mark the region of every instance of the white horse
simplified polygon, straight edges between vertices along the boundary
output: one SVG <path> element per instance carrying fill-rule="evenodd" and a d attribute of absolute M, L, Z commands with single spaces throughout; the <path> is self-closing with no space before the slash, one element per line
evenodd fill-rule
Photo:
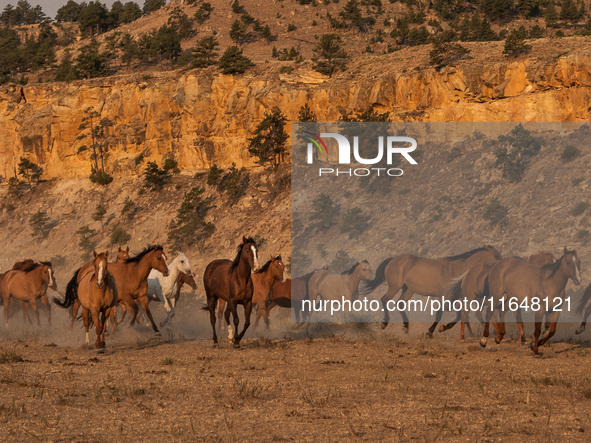
<path fill-rule="evenodd" d="M 160 323 L 161 328 L 175 316 L 174 308 L 176 304 L 175 295 L 177 291 L 177 279 L 181 271 L 190 276 L 192 275 L 190 263 L 187 257 L 179 251 L 173 261 L 168 266 L 169 274 L 166 278 L 158 271 L 153 268 L 148 277 L 148 283 L 147 296 L 149 301 L 160 301 L 164 306 L 167 312 L 167 317 L 164 321 Z M 140 305 L 138 305 L 140 312 L 146 317 Z"/>

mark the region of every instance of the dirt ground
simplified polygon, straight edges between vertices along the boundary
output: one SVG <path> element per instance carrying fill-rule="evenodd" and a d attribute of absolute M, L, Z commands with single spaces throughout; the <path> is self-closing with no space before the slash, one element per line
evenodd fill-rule
<path fill-rule="evenodd" d="M 67 312 L 54 308 L 51 327 L 42 315 L 42 328 L 24 326 L 18 313 L 7 329 L 0 320 L 0 433 L 2 441 L 73 441 L 80 442 L 129 441 L 171 442 L 190 441 L 464 441 L 468 442 L 589 441 L 591 425 L 590 331 L 573 339 L 574 324 L 559 324 L 561 335 L 536 358 L 514 338 L 516 328 L 511 325 L 508 341 L 481 350 L 475 337 L 459 343 L 456 330 L 428 340 L 412 333 L 424 332 L 422 325 L 411 325 L 411 335 L 404 335 L 396 322 L 383 332 L 371 324 L 309 324 L 298 327 L 290 323 L 285 311 L 274 315 L 271 332 L 250 330 L 239 351 L 222 339 L 220 349 L 212 349 L 210 323 L 200 301 L 183 299 L 171 328 L 162 328 L 162 339 L 155 339 L 147 327 L 132 329 L 124 325 L 114 336 L 108 336 L 106 353 L 100 354 L 84 344 L 84 332 L 80 324 L 68 333 Z M 153 309 L 157 321 L 165 315 L 158 307 Z"/>

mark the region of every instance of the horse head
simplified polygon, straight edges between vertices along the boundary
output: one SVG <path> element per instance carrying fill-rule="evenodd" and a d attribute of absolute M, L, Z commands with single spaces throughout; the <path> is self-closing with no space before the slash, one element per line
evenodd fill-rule
<path fill-rule="evenodd" d="M 161 246 L 154 246 L 149 254 L 151 258 L 150 264 L 152 268 L 160 272 L 166 277 L 169 275 L 169 270 L 166 262 L 167 258 Z"/>
<path fill-rule="evenodd" d="M 255 271 L 259 269 L 258 256 L 258 251 L 255 240 L 251 238 L 247 238 L 243 235 L 243 242 L 241 246 L 241 251 L 240 260 L 247 262 L 251 269 Z"/>
<path fill-rule="evenodd" d="M 576 250 L 568 251 L 566 247 L 564 249 L 564 254 L 561 258 L 561 260 L 567 268 L 567 274 L 572 280 L 575 285 L 579 285 L 582 279 L 580 273 L 580 261 L 577 255 Z"/>
<path fill-rule="evenodd" d="M 285 266 L 282 260 L 281 255 L 277 256 L 278 257 L 271 256 L 271 262 L 270 266 L 272 275 L 275 280 L 280 280 L 285 283 L 286 275 Z"/>
<path fill-rule="evenodd" d="M 125 250 L 120 246 L 119 246 L 117 259 L 116 261 L 117 263 L 124 262 L 128 259 L 130 258 L 129 253 L 129 245 Z"/>
<path fill-rule="evenodd" d="M 187 276 L 191 276 L 192 274 L 191 266 L 189 261 L 187 257 L 181 252 L 177 252 L 177 256 L 173 262 L 176 266 L 179 271 L 184 272 Z M 172 267 L 172 262 L 171 265 Z"/>
<path fill-rule="evenodd" d="M 369 263 L 367 260 L 363 260 L 363 261 L 359 263 L 356 269 L 356 271 L 360 273 L 360 276 L 362 280 L 370 280 L 373 272 Z"/>
<path fill-rule="evenodd" d="M 105 280 L 107 269 L 109 251 L 107 250 L 106 252 L 97 254 L 96 251 L 93 251 L 94 261 L 94 267 L 96 279 L 96 287 L 102 290 L 105 284 Z"/>
<path fill-rule="evenodd" d="M 489 245 L 485 245 L 485 249 L 492 254 L 492 258 L 496 261 L 500 261 L 503 258 L 501 254 L 494 247 Z"/>
<path fill-rule="evenodd" d="M 43 281 L 47 282 L 48 287 L 52 288 L 53 290 L 57 290 L 57 282 L 53 274 L 52 264 L 49 262 L 40 262 L 41 266 L 40 267 Z"/>

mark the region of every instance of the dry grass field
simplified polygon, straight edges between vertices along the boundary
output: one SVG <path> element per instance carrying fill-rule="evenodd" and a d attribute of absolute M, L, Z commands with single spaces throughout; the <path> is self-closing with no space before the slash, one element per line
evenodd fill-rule
<path fill-rule="evenodd" d="M 202 303 L 184 299 L 171 328 L 164 329 L 161 339 L 153 339 L 147 327 L 132 329 L 125 326 L 107 340 L 106 354 L 98 354 L 85 343 L 81 324 L 68 334 L 66 312 L 55 309 L 52 327 L 25 328 L 18 314 L 7 330 L 2 321 L 0 352 L 0 433 L 3 441 L 72 441 L 83 442 L 128 441 L 174 442 L 179 441 L 464 441 L 469 442 L 588 441 L 591 430 L 591 393 L 589 333 L 571 341 L 574 325 L 560 324 L 558 339 L 542 349 L 542 355 L 535 359 L 527 346 L 521 346 L 515 338 L 482 350 L 475 337 L 459 343 L 456 331 L 430 340 L 412 334 L 422 331 L 422 325 L 411 325 L 411 334 L 405 336 L 396 322 L 383 332 L 373 325 L 355 324 L 344 325 L 310 324 L 299 327 L 290 324 L 284 313 L 276 313 L 271 332 L 250 330 L 239 351 L 222 339 L 220 349 L 212 349 L 207 314 L 198 310 Z M 162 311 L 155 307 L 155 316 L 162 317 Z"/>

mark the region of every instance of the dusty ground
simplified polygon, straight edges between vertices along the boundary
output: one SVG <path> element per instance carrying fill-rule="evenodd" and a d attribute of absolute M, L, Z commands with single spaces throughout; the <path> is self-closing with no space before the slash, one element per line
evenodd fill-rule
<path fill-rule="evenodd" d="M 544 348 L 541 358 L 533 358 L 530 351 L 514 339 L 481 351 L 475 338 L 459 343 L 456 330 L 431 340 L 401 333 L 399 323 L 382 332 L 370 325 L 342 325 L 312 324 L 298 328 L 290 324 L 284 313 L 276 313 L 271 332 L 251 330 L 239 351 L 222 340 L 220 349 L 212 349 L 206 313 L 198 311 L 201 302 L 183 299 L 172 328 L 164 329 L 162 340 L 154 340 L 146 327 L 135 330 L 125 327 L 114 337 L 107 337 L 107 353 L 99 354 L 83 344 L 84 333 L 80 326 L 68 334 L 66 312 L 55 309 L 52 327 L 24 328 L 18 315 L 7 330 L 1 321 L 0 370 L 0 433 L 3 441 L 423 441 L 587 441 L 591 432 L 591 382 L 588 371 L 591 360 L 589 332 L 574 341 L 556 341 Z M 562 340 L 571 337 L 573 325 L 561 324 Z M 156 319 L 162 319 L 164 311 L 154 308 Z M 413 324 L 411 331 L 419 332 L 422 327 Z"/>

